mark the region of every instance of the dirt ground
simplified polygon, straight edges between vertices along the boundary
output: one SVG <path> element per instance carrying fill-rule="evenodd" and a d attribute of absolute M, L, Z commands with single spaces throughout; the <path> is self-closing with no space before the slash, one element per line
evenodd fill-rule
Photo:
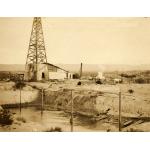
<path fill-rule="evenodd" d="M 104 84 L 96 84 L 92 81 L 85 80 L 81 80 L 81 85 L 76 85 L 80 80 L 65 80 L 67 81 L 43 82 L 31 82 L 25 83 L 28 85 L 22 91 L 33 91 L 37 88 L 39 89 L 44 88 L 44 94 L 45 110 L 47 105 L 57 110 L 63 110 L 69 112 L 71 108 L 71 98 L 73 99 L 74 105 L 74 113 L 78 113 L 92 118 L 97 121 L 97 125 L 98 124 L 106 129 L 104 131 L 108 130 L 113 131 L 117 131 L 118 123 L 118 113 L 119 96 L 118 94 L 121 90 L 121 100 L 122 130 L 125 131 L 150 131 L 150 102 L 150 84 L 118 84 L 114 85 Z M 0 84 L 0 91 L 5 92 L 11 92 L 12 90 L 10 86 L 14 84 L 9 82 L 5 83 L 4 82 Z M 38 98 L 37 103 L 40 103 Z M 0 104 L 2 101 L 0 98 Z M 72 89 L 72 94 L 71 92 Z M 131 91 L 133 92 L 128 92 Z"/>
<path fill-rule="evenodd" d="M 20 102 L 20 90 L 15 88 L 14 85 L 15 87 L 15 83 L 13 82 L 7 82 L 1 81 L 0 84 L 0 105 L 7 104 L 16 104 Z M 22 103 L 29 102 L 31 102 L 37 99 L 38 97 L 38 90 L 33 88 L 30 86 L 26 85 L 21 91 L 21 99 Z"/>

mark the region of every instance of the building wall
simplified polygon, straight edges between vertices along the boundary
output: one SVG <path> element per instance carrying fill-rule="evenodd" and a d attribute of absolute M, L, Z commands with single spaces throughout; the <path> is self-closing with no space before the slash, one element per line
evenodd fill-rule
<path fill-rule="evenodd" d="M 38 64 L 37 66 L 37 80 L 39 81 L 44 80 L 48 80 L 49 78 L 47 65 L 45 64 Z M 25 76 L 25 80 L 30 81 L 35 80 L 36 78 L 36 71 L 35 73 L 36 69 L 36 64 L 30 64 L 26 66 Z"/>
<path fill-rule="evenodd" d="M 37 80 L 39 81 L 44 80 L 49 80 L 48 67 L 46 64 L 38 64 Z"/>
<path fill-rule="evenodd" d="M 68 79 L 73 79 L 73 74 L 72 73 L 68 73 Z"/>
<path fill-rule="evenodd" d="M 66 78 L 66 74 L 64 73 L 53 72 L 49 72 L 49 79 L 57 79 L 60 80 L 58 79 L 63 80 Z"/>
<path fill-rule="evenodd" d="M 64 71 L 58 68 L 57 67 L 57 72 L 49 71 L 49 79 L 54 79 L 63 80 L 67 78 L 67 72 Z"/>

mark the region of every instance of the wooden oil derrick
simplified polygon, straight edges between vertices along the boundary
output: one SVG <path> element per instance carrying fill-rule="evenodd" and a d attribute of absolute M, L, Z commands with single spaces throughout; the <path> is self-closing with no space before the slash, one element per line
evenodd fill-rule
<path fill-rule="evenodd" d="M 47 63 L 46 51 L 45 48 L 43 32 L 42 27 L 41 17 L 34 17 L 33 22 L 31 34 L 29 45 L 27 57 L 26 62 L 26 70 L 27 76 L 29 76 L 29 72 L 32 72 L 33 76 L 32 74 L 32 80 L 36 81 L 37 79 L 38 64 L 45 63 Z"/>

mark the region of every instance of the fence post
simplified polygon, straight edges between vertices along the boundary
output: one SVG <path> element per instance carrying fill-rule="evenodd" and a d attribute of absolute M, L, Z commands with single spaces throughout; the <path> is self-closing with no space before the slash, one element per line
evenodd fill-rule
<path fill-rule="evenodd" d="M 70 121 L 71 127 L 71 132 L 73 132 L 73 103 L 72 90 L 71 91 L 71 117 Z"/>
<path fill-rule="evenodd" d="M 41 105 L 41 116 L 43 116 L 43 103 L 44 105 L 43 100 L 44 93 L 43 95 L 43 93 L 44 91 L 42 87 L 42 92 Z"/>
<path fill-rule="evenodd" d="M 20 116 L 21 114 L 21 83 L 20 86 L 20 108 L 19 106 L 20 110 Z"/>
<path fill-rule="evenodd" d="M 121 91 L 119 91 L 119 132 L 121 132 Z"/>

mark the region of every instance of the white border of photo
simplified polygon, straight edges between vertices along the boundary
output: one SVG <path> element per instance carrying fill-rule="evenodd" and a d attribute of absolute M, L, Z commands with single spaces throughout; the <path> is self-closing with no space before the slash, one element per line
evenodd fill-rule
<path fill-rule="evenodd" d="M 117 133 L 113 132 L 109 133 L 105 132 L 95 132 L 87 133 L 89 132 L 67 133 L 47 133 L 49 132 L 41 133 L 37 133 L 33 132 L 27 133 L 22 132 L 18 133 L 14 132 L 9 132 L 5 133 L 3 131 L 0 135 L 0 149 L 5 150 L 25 150 L 29 149 L 42 150 L 56 150 L 54 149 L 63 150 L 61 149 L 70 150 L 94 150 L 98 149 L 105 150 L 109 149 L 122 150 L 132 150 L 134 149 L 139 150 L 149 148 L 150 136 L 150 132 L 144 133 Z M 0 2 L 0 17 L 31 17 L 35 16 L 48 17 L 150 17 L 150 1 L 148 0 L 103 0 L 105 1 L 97 0 L 39 0 L 5 0 Z"/>

